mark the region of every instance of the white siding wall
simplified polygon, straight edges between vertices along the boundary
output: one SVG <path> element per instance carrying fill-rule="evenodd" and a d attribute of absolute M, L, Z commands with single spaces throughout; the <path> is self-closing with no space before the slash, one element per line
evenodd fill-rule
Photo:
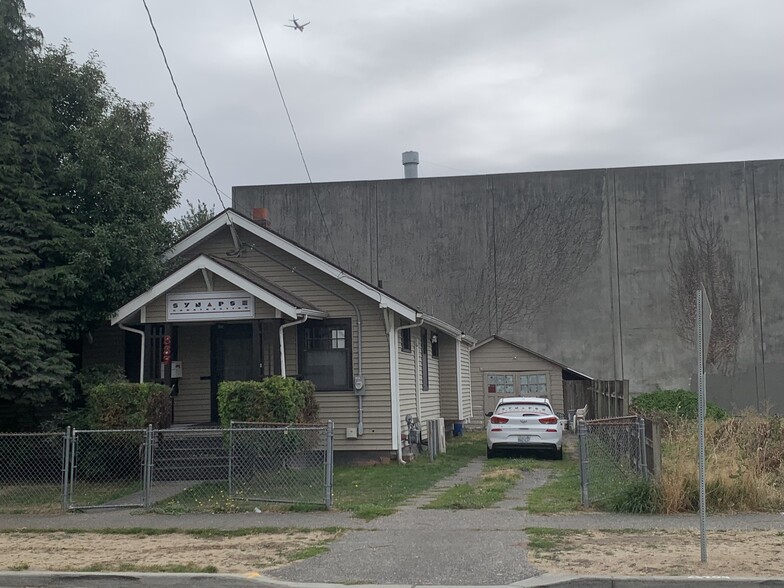
<path fill-rule="evenodd" d="M 471 360 L 470 345 L 464 342 L 460 342 L 461 362 L 461 372 L 460 376 L 462 384 L 463 417 L 467 421 L 474 417 L 481 416 L 482 413 L 476 413 L 473 409 L 473 396 L 474 392 L 472 387 L 471 370 Z M 477 393 L 482 389 L 480 388 Z"/>

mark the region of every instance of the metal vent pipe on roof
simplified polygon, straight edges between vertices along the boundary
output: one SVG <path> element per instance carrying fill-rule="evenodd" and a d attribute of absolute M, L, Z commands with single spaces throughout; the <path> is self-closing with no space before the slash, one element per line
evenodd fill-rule
<path fill-rule="evenodd" d="M 407 151 L 402 153 L 402 161 L 404 168 L 404 178 L 408 179 L 413 178 L 417 178 L 418 176 L 419 153 L 415 151 Z"/>

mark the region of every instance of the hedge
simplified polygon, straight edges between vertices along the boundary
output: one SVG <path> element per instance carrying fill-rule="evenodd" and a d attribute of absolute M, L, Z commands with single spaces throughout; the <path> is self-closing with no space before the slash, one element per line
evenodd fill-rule
<path fill-rule="evenodd" d="M 227 428 L 231 421 L 266 422 L 312 422 L 318 419 L 318 410 L 314 392 L 315 388 L 312 382 L 277 376 L 273 376 L 261 381 L 224 381 L 219 384 L 218 395 L 218 408 L 222 426 Z"/>
<path fill-rule="evenodd" d="M 151 424 L 157 429 L 169 427 L 171 403 L 169 387 L 159 384 L 143 383 L 111 382 L 91 387 L 87 394 L 87 420 L 91 429 L 141 429 Z"/>
<path fill-rule="evenodd" d="M 698 394 L 688 390 L 679 389 L 677 390 L 661 390 L 643 394 L 634 398 L 630 406 L 630 412 L 643 415 L 674 418 L 697 419 Z M 706 408 L 706 417 L 721 420 L 730 416 L 726 410 L 709 401 Z"/>

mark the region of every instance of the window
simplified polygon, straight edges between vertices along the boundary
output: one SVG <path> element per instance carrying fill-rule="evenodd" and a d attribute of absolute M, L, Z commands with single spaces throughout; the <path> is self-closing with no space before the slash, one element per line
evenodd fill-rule
<path fill-rule="evenodd" d="M 433 334 L 431 338 L 431 353 L 432 357 L 437 359 L 439 356 L 439 347 L 438 338 L 436 334 Z"/>
<path fill-rule="evenodd" d="M 488 393 L 492 393 L 512 395 L 515 393 L 514 388 L 514 376 L 511 374 L 487 374 L 487 389 Z"/>
<path fill-rule="evenodd" d="M 351 319 L 335 319 L 330 320 L 308 322 L 299 327 L 299 371 L 302 378 L 312 381 L 318 391 L 352 390 Z"/>
<path fill-rule="evenodd" d="M 404 352 L 411 352 L 411 329 L 405 329 L 400 331 L 401 341 L 401 350 Z"/>
<path fill-rule="evenodd" d="M 426 329 L 421 329 L 421 337 L 420 341 L 421 359 L 422 367 L 421 371 L 422 381 L 422 390 L 425 391 L 429 390 L 428 351 L 429 342 L 428 339 L 428 333 Z"/>
<path fill-rule="evenodd" d="M 524 374 L 520 376 L 520 392 L 521 396 L 548 397 L 546 374 Z"/>

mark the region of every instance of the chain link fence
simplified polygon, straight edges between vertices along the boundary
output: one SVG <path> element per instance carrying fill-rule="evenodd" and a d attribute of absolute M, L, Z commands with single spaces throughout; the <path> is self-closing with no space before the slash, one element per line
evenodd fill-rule
<path fill-rule="evenodd" d="M 236 421 L 230 431 L 232 454 L 229 462 L 231 469 L 229 493 L 232 497 L 273 502 L 331 505 L 332 485 L 332 461 L 329 457 L 332 452 L 332 433 L 321 426 L 299 426 L 295 428 L 275 424 L 263 425 Z"/>
<path fill-rule="evenodd" d="M 234 423 L 228 428 L 194 428 L 119 430 L 68 430 L 63 434 L 0 434 L 0 513 L 38 513 L 99 508 L 142 507 L 174 514 L 188 512 L 228 512 L 254 509 L 257 502 L 270 502 L 320 505 L 330 509 L 332 502 L 333 448 L 334 425 L 328 424 L 303 425 L 248 423 Z"/>
<path fill-rule="evenodd" d="M 649 474 L 648 470 L 644 419 L 636 416 L 623 417 L 579 422 L 578 431 L 582 504 L 587 507 L 592 503 L 601 503 L 617 496 L 636 481 L 648 479 Z"/>
<path fill-rule="evenodd" d="M 55 512 L 62 509 L 64 504 L 65 458 L 64 454 L 66 433 L 36 433 L 14 434 L 0 433 L 0 513 L 7 514 L 25 513 L 40 514 Z"/>

